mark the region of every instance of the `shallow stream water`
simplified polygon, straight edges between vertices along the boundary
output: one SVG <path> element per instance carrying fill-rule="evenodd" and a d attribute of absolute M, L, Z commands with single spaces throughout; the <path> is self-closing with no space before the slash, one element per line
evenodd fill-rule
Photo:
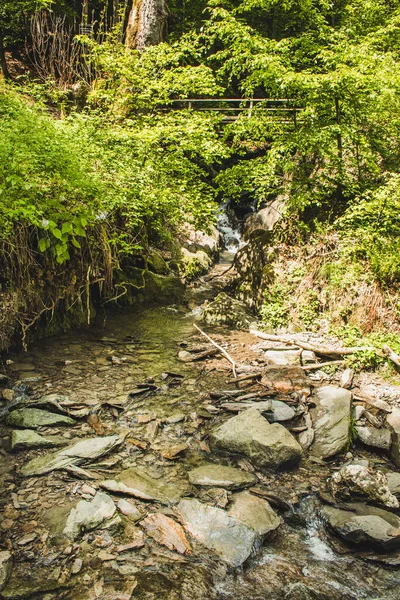
<path fill-rule="evenodd" d="M 140 528 L 125 521 L 115 530 L 87 533 L 74 543 L 68 543 L 59 534 L 70 507 L 85 496 L 85 485 L 97 487 L 96 481 L 83 481 L 61 470 L 35 478 L 23 478 L 17 473 L 20 466 L 46 449 L 10 453 L 7 446 L 11 430 L 4 426 L 2 433 L 1 499 L 3 516 L 2 544 L 14 553 L 14 569 L 3 598 L 28 598 L 44 600 L 126 600 L 132 597 L 144 600 L 400 600 L 400 570 L 385 563 L 385 556 L 368 553 L 360 554 L 340 542 L 328 532 L 320 519 L 317 492 L 329 472 L 327 467 L 303 461 L 297 470 L 278 474 L 258 473 L 261 483 L 286 502 L 287 509 L 276 508 L 283 520 L 282 524 L 240 569 L 229 568 L 211 553 L 194 543 L 192 555 L 183 557 L 147 538 L 135 549 L 119 554 L 114 548 L 144 536 Z M 192 338 L 197 305 L 214 293 L 211 284 L 199 284 L 181 306 L 152 307 L 116 312 L 108 316 L 104 326 L 67 334 L 39 342 L 25 354 L 11 355 L 8 370 L 19 383 L 16 389 L 34 399 L 49 393 L 62 394 L 82 404 L 95 407 L 107 434 L 129 434 L 124 445 L 95 466 L 95 471 L 106 478 L 130 466 L 141 467 L 155 479 L 170 482 L 186 479 L 188 470 L 205 462 L 219 462 L 237 467 L 239 458 L 214 456 L 207 446 L 207 431 L 229 415 L 207 413 L 211 390 L 235 388 L 227 383 L 230 373 L 225 367 L 209 369 L 204 363 L 182 363 L 177 354 Z M 45 435 L 58 434 L 71 441 L 96 435 L 85 418 L 74 426 L 43 429 Z M 154 382 L 158 388 L 157 392 L 127 398 L 130 392 L 146 381 Z M 170 447 L 184 442 L 188 449 L 172 461 L 162 456 Z M 137 501 L 144 512 L 160 510 L 160 505 Z M 72 567 L 77 558 L 83 560 L 79 573 L 72 573 Z M 103 549 L 113 557 L 105 560 L 98 555 Z M 146 448 L 139 447 L 132 439 L 145 441 Z M 163 508 L 164 513 L 173 515 L 173 509 Z M 400 562 L 400 556 L 391 557 L 392 563 Z M 178 374 L 183 377 L 167 377 L 166 373 Z M 201 336 L 193 341 L 202 345 Z"/>

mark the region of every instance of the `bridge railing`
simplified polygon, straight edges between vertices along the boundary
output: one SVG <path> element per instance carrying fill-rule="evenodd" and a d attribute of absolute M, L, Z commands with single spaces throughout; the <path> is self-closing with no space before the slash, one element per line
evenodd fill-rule
<path fill-rule="evenodd" d="M 171 101 L 171 107 L 163 109 L 164 111 L 177 110 L 191 110 L 198 111 L 217 112 L 222 114 L 224 122 L 236 121 L 242 115 L 246 115 L 249 119 L 256 114 L 265 113 L 273 122 L 284 123 L 292 123 L 296 127 L 299 122 L 300 113 L 303 109 L 295 105 L 295 101 L 291 99 L 239 98 L 188 98 L 186 99 L 177 99 Z"/>

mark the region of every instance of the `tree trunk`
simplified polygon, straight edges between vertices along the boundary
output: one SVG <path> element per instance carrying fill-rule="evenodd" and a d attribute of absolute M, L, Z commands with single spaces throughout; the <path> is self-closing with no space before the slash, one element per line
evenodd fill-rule
<path fill-rule="evenodd" d="M 2 74 L 5 79 L 9 79 L 10 78 L 10 74 L 8 70 L 5 54 L 4 44 L 3 37 L 3 33 L 0 29 L 0 65 Z"/>
<path fill-rule="evenodd" d="M 156 45 L 164 41 L 166 34 L 168 12 L 167 5 L 167 0 L 133 0 L 126 31 L 126 46 L 129 48 L 135 48 L 142 51 L 144 48 L 152 45 Z"/>

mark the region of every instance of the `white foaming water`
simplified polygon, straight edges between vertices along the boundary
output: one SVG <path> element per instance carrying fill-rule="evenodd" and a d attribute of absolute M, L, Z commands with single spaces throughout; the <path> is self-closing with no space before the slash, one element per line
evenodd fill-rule
<path fill-rule="evenodd" d="M 222 235 L 223 241 L 223 248 L 230 253 L 235 254 L 244 244 L 241 237 L 240 231 L 238 227 L 234 228 L 232 224 L 226 211 L 228 205 L 227 201 L 221 205 L 219 210 L 217 228 Z"/>
<path fill-rule="evenodd" d="M 324 561 L 332 561 L 338 558 L 327 543 L 319 536 L 319 530 L 322 526 L 321 523 L 313 519 L 308 525 L 306 543 L 310 550 L 312 554 L 317 560 Z"/>

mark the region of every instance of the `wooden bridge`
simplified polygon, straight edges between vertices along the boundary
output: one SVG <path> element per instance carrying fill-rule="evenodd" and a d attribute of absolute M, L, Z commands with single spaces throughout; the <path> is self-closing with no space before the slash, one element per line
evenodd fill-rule
<path fill-rule="evenodd" d="M 172 110 L 186 110 L 215 112 L 223 115 L 222 123 L 226 123 L 233 122 L 244 116 L 249 119 L 253 116 L 263 114 L 270 121 L 276 123 L 286 123 L 293 124 L 295 128 L 299 122 L 299 113 L 303 110 L 295 105 L 294 100 L 288 99 L 242 98 L 190 98 L 186 99 L 177 99 L 172 101 Z M 163 109 L 167 111 L 171 109 Z"/>

